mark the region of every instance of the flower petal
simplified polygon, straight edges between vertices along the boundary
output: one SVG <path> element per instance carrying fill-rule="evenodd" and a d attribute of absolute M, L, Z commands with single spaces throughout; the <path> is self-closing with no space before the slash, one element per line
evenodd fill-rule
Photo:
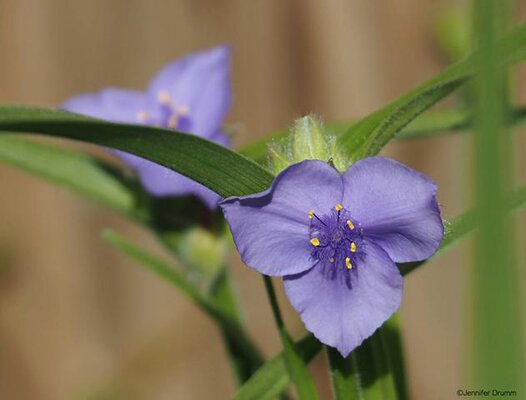
<path fill-rule="evenodd" d="M 211 210 L 215 210 L 221 197 L 216 193 L 197 182 L 170 169 L 140 157 L 127 153 L 118 151 L 114 151 L 116 155 L 137 172 L 141 182 L 146 190 L 151 194 L 158 197 L 171 196 L 185 196 L 194 195 L 203 201 L 204 204 Z"/>
<path fill-rule="evenodd" d="M 328 164 L 321 161 L 305 161 L 289 167 L 278 175 L 269 189 L 261 193 L 240 197 L 231 197 L 220 203 L 233 235 L 234 240 L 243 261 L 249 266 L 266 275 L 280 276 L 302 272 L 310 268 L 314 263 L 311 257 L 311 246 L 309 242 L 309 223 L 308 214 L 310 210 L 329 210 L 342 200 L 342 183 L 340 174 Z"/>
<path fill-rule="evenodd" d="M 231 102 L 230 65 L 230 46 L 219 46 L 214 48 L 189 55 L 165 67 L 152 81 L 148 90 L 150 102 L 157 102 L 160 94 L 167 92 L 176 107 L 188 107 L 191 123 L 191 130 L 194 134 L 205 137 L 209 137 L 216 133 L 222 124 L 224 119 L 230 108 Z"/>
<path fill-rule="evenodd" d="M 300 274 L 284 277 L 285 291 L 292 305 L 300 315 L 307 329 L 311 332 L 323 343 L 336 348 L 345 357 L 371 335 L 400 307 L 403 289 L 403 280 L 396 265 L 383 250 L 372 242 L 366 242 L 366 253 L 362 261 L 351 270 L 318 264 L 309 270 Z"/>
<path fill-rule="evenodd" d="M 384 249 L 395 262 L 408 262 L 426 259 L 435 253 L 443 237 L 444 231 L 443 224 L 435 195 L 437 188 L 434 182 L 426 176 L 395 161 L 380 157 L 371 157 L 359 161 L 352 165 L 344 175 L 344 197 L 343 204 L 348 207 L 354 218 L 361 223 L 365 236 L 370 238 Z"/>
<path fill-rule="evenodd" d="M 115 122 L 140 124 L 141 121 L 139 117 L 140 113 L 147 110 L 147 99 L 145 94 L 138 91 L 115 88 L 107 88 L 97 93 L 87 94 L 74 97 L 62 104 L 60 108 L 64 110 L 84 115 Z"/>

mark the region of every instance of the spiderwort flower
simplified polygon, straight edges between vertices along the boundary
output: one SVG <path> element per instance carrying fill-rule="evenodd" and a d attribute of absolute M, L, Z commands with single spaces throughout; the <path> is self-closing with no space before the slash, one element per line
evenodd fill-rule
<path fill-rule="evenodd" d="M 63 104 L 61 108 L 65 110 L 115 122 L 151 125 L 195 134 L 228 147 L 229 141 L 220 129 L 231 104 L 230 69 L 230 47 L 220 46 L 208 50 L 188 55 L 177 61 L 167 65 L 151 82 L 146 92 L 114 88 L 108 88 L 94 94 L 86 94 L 75 97 Z M 115 153 L 136 172 L 145 188 L 155 196 L 173 196 L 196 195 L 213 210 L 220 197 L 209 189 L 194 181 L 169 169 L 131 154 L 117 151 Z"/>
<path fill-rule="evenodd" d="M 231 197 L 220 203 L 233 234 L 234 240 L 244 262 L 263 274 L 283 277 L 286 294 L 308 329 L 322 342 L 337 349 L 345 357 L 393 314 L 400 305 L 404 281 L 395 263 L 422 260 L 433 255 L 443 238 L 443 226 L 435 195 L 437 186 L 427 177 L 395 161 L 380 157 L 371 157 L 356 162 L 342 175 L 325 162 L 313 160 L 304 161 L 289 167 L 278 175 L 269 189 L 261 193 L 240 197 Z"/>

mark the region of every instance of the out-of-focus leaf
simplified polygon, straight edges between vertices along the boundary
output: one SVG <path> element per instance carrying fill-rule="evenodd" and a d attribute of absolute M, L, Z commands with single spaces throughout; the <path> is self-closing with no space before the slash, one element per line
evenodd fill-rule
<path fill-rule="evenodd" d="M 438 111 L 429 111 L 420 115 L 400 131 L 396 135 L 396 139 L 412 139 L 442 135 L 447 133 L 460 132 L 472 128 L 472 119 L 467 111 L 459 110 L 442 110 Z M 252 142 L 240 150 L 241 154 L 259 162 L 264 161 L 267 156 L 267 146 L 274 141 L 280 141 L 288 135 L 288 131 L 285 130 L 276 132 L 256 141 Z M 325 123 L 328 133 L 336 137 L 344 133 L 351 128 L 354 122 L 342 122 L 329 122 Z M 513 110 L 510 120 L 510 124 L 514 125 L 526 122 L 526 107 L 518 107 Z"/>
<path fill-rule="evenodd" d="M 265 363 L 239 390 L 232 400 L 266 400 L 275 398 L 278 395 L 287 387 L 290 381 L 284 356 L 280 353 Z M 321 349 L 322 345 L 314 336 L 309 334 L 298 342 L 297 341 L 296 346 L 303 361 L 308 364 Z"/>
<path fill-rule="evenodd" d="M 277 299 L 273 286 L 272 279 L 268 276 L 263 276 L 264 283 L 270 303 L 275 321 L 279 332 L 283 348 L 283 355 L 288 373 L 296 389 L 299 400 L 317 400 L 318 396 L 317 391 L 312 378 L 308 369 L 308 365 L 302 357 L 302 353 L 290 336 L 286 328 L 280 311 Z"/>
<path fill-rule="evenodd" d="M 154 127 L 134 125 L 116 124 L 56 110 L 19 106 L 1 106 L 0 111 L 0 130 L 4 133 L 14 132 L 43 134 L 77 140 L 114 148 L 143 157 L 180 173 L 208 187 L 224 197 L 251 194 L 265 190 L 272 183 L 273 175 L 259 165 L 235 152 L 194 135 L 186 134 Z"/>
<path fill-rule="evenodd" d="M 342 151 L 349 155 L 351 159 L 356 160 L 368 156 L 378 154 L 385 145 L 400 131 L 419 115 L 437 102 L 445 97 L 474 75 L 476 64 L 476 53 L 465 60 L 451 66 L 433 78 L 415 88 L 391 103 L 359 121 L 347 132 L 338 138 L 338 144 Z M 522 24 L 497 43 L 498 51 L 493 55 L 501 65 L 520 61 L 525 57 L 526 37 L 526 24 Z"/>
<path fill-rule="evenodd" d="M 0 136 L 0 160 L 32 173 L 88 198 L 104 206 L 124 214 L 134 214 L 136 202 L 134 193 L 120 181 L 108 172 L 103 165 L 91 157 L 80 152 L 63 148 L 18 137 Z"/>
<path fill-rule="evenodd" d="M 508 73 L 498 62 L 498 39 L 505 29 L 512 2 L 505 1 L 477 0 L 475 4 L 475 36 L 478 41 L 477 75 L 473 87 L 474 122 L 476 129 L 473 145 L 474 176 L 473 195 L 475 203 L 475 217 L 480 228 L 475 233 L 473 263 L 470 273 L 472 285 L 471 290 L 471 329 L 469 333 L 473 386 L 492 388 L 499 390 L 514 390 L 521 398 L 525 392 L 526 360 L 523 346 L 524 312 L 521 308 L 521 271 L 519 270 L 516 227 L 512 218 L 508 213 L 508 194 L 514 186 L 514 137 L 506 133 L 508 81 Z"/>
<path fill-rule="evenodd" d="M 247 336 L 239 321 L 236 320 L 234 310 L 224 304 L 231 304 L 231 299 L 223 300 L 226 295 L 224 290 L 215 297 L 207 298 L 192 285 L 188 281 L 182 274 L 158 258 L 150 254 L 133 244 L 124 237 L 110 230 L 104 232 L 103 237 L 107 242 L 142 266 L 153 272 L 175 287 L 189 299 L 199 306 L 202 310 L 218 323 L 229 347 L 242 358 L 243 365 L 236 365 L 236 369 L 246 367 L 248 371 L 255 371 L 263 362 L 262 357 Z M 245 379 L 248 377 L 241 374 L 239 379 Z"/>

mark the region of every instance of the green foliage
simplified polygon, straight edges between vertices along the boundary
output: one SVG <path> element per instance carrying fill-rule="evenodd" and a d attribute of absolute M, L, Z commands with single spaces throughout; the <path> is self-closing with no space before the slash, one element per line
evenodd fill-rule
<path fill-rule="evenodd" d="M 1 106 L 0 111 L 0 132 L 5 133 L 12 132 L 46 134 L 110 147 L 143 157 L 174 170 L 208 187 L 224 197 L 235 195 L 244 195 L 259 192 L 265 189 L 272 183 L 273 175 L 255 163 L 233 151 L 196 136 L 148 126 L 117 124 L 93 119 L 61 111 L 31 107 L 13 106 Z"/>
<path fill-rule="evenodd" d="M 431 111 L 421 114 L 400 131 L 396 134 L 395 138 L 401 140 L 423 138 L 437 136 L 455 132 L 463 132 L 472 128 L 472 119 L 470 115 L 467 111 L 450 109 L 452 110 Z M 240 151 L 243 155 L 259 162 L 264 162 L 268 154 L 268 148 L 288 135 L 288 130 L 282 130 L 268 135 L 262 139 L 257 140 L 244 147 Z M 325 124 L 328 134 L 337 137 L 348 131 L 356 122 L 329 122 Z M 509 121 L 510 125 L 520 124 L 526 122 L 526 107 L 517 107 L 513 112 Z"/>
<path fill-rule="evenodd" d="M 292 131 L 292 151 L 295 163 L 308 159 L 314 159 L 326 161 L 329 159 L 329 151 L 327 141 L 328 137 L 324 129 L 320 120 L 313 116 L 305 116 L 295 121 Z"/>
<path fill-rule="evenodd" d="M 283 348 L 283 355 L 288 373 L 297 391 L 299 400 L 317 400 L 318 396 L 316 388 L 309 372 L 307 364 L 302 357 L 302 353 L 298 347 L 294 342 L 286 329 L 284 322 L 282 318 L 277 299 L 273 286 L 272 279 L 267 276 L 263 277 L 265 286 L 275 320 L 280 336 Z"/>
<path fill-rule="evenodd" d="M 78 151 L 69 150 L 19 137 L 0 136 L 0 160 L 8 163 L 59 185 L 88 198 L 108 208 L 123 214 L 136 214 L 136 194 L 114 175 L 112 175 L 110 167 L 98 162 L 93 158 Z"/>
<path fill-rule="evenodd" d="M 232 400 L 265 400 L 274 398 L 288 386 L 290 380 L 284 355 L 281 353 L 269 360 L 242 386 Z M 295 344 L 299 355 L 304 363 L 308 364 L 321 349 L 322 347 L 319 341 L 313 335 L 309 334 Z"/>
<path fill-rule="evenodd" d="M 220 274 L 210 297 L 205 296 L 192 285 L 182 274 L 162 260 L 137 247 L 124 237 L 108 229 L 103 235 L 104 239 L 115 248 L 134 260 L 140 265 L 151 271 L 176 288 L 186 297 L 197 305 L 217 323 L 233 356 L 232 362 L 239 381 L 243 383 L 262 363 L 262 357 L 252 343 L 237 317 L 237 309 L 228 287 L 229 283 L 226 273 Z"/>
<path fill-rule="evenodd" d="M 474 273 L 475 329 L 474 337 L 475 383 L 497 387 L 518 388 L 523 369 L 520 331 L 521 315 L 518 309 L 517 275 L 513 229 L 508 212 L 526 204 L 526 187 L 512 193 L 510 150 L 513 137 L 504 133 L 507 123 L 526 120 L 526 109 L 519 108 L 508 121 L 505 96 L 505 74 L 498 68 L 526 58 L 526 25 L 522 25 L 503 38 L 498 40 L 498 5 L 490 0 L 479 0 L 477 31 L 482 43 L 480 50 L 394 101 L 357 122 L 328 124 L 327 133 L 338 138 L 327 148 L 327 137 L 315 120 L 307 118 L 295 125 L 295 133 L 288 153 L 279 147 L 277 139 L 286 136 L 285 131 L 275 134 L 269 155 L 277 173 L 294 159 L 335 157 L 339 162 L 348 158 L 355 160 L 378 153 L 394 138 L 422 137 L 475 126 L 477 130 L 475 146 L 477 209 L 462 215 L 446 225 L 447 229 L 440 251 L 446 249 L 478 226 L 476 268 Z M 203 269 L 212 278 L 206 291 L 191 283 L 187 276 L 114 233 L 106 232 L 105 239 L 115 247 L 171 284 L 208 314 L 219 325 L 240 383 L 246 381 L 235 398 L 239 400 L 272 398 L 282 392 L 292 380 L 301 399 L 317 399 L 317 394 L 308 370 L 308 363 L 321 349 L 320 343 L 310 335 L 298 343 L 294 343 L 284 325 L 270 279 L 264 279 L 285 351 L 257 369 L 263 360 L 243 329 L 229 277 L 221 262 L 225 257 L 221 222 L 194 199 L 154 199 L 147 195 L 135 181 L 125 178 L 116 170 L 82 153 L 16 137 L 2 136 L 0 140 L 0 159 L 63 186 L 140 222 L 154 231 L 175 254 L 191 264 L 204 264 L 203 259 L 213 258 L 218 262 Z M 0 133 L 36 133 L 77 140 L 122 150 L 156 162 L 203 184 L 224 197 L 256 193 L 266 189 L 272 183 L 273 175 L 253 161 L 233 151 L 192 135 L 151 127 L 109 123 L 54 110 L 29 107 L 0 106 Z M 381 328 L 346 360 L 331 348 L 328 352 L 336 399 L 347 398 L 351 392 L 358 398 L 371 399 L 395 398 L 404 399 L 408 396 L 403 373 L 403 357 L 397 325 L 389 323 Z M 458 110 L 421 114 L 476 75 L 474 116 L 467 112 Z M 243 154 L 260 162 L 267 153 L 268 138 L 243 150 Z M 207 221 L 208 230 L 203 237 L 196 226 L 195 214 Z M 404 276 L 425 262 L 398 265 Z"/>
<path fill-rule="evenodd" d="M 505 122 L 507 118 L 507 72 L 498 64 L 499 44 L 498 39 L 505 28 L 509 3 L 505 1 L 477 0 L 475 4 L 475 30 L 478 41 L 478 75 L 473 87 L 474 95 L 475 122 L 477 130 L 473 144 L 475 166 L 474 191 L 476 203 L 475 216 L 480 226 L 475 237 L 474 260 L 472 271 L 473 296 L 472 301 L 473 324 L 472 329 L 472 362 L 474 386 L 516 391 L 521 394 L 526 388 L 523 381 L 526 374 L 524 362 L 524 350 L 522 341 L 523 313 L 520 309 L 520 296 L 518 284 L 520 277 L 517 260 L 516 233 L 512 218 L 507 211 L 509 194 L 513 187 L 513 136 L 506 134 Z"/>
<path fill-rule="evenodd" d="M 364 157 L 378 154 L 385 145 L 399 132 L 420 114 L 448 95 L 474 75 L 476 63 L 476 54 L 465 60 L 451 66 L 433 78 L 417 87 L 386 106 L 364 118 L 354 125 L 344 134 L 338 138 L 340 148 L 354 161 Z M 498 42 L 498 50 L 493 56 L 500 66 L 521 60 L 525 57 L 526 39 L 526 25 L 523 24 Z"/>

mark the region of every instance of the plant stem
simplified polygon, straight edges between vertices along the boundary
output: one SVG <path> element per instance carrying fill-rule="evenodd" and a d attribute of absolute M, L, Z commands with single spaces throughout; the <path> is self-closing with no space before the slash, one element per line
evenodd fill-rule
<path fill-rule="evenodd" d="M 477 61 L 479 72 L 473 86 L 475 103 L 475 125 L 477 129 L 473 144 L 475 173 L 474 197 L 477 201 L 475 216 L 479 223 L 475 241 L 475 248 L 472 272 L 473 295 L 472 310 L 473 320 L 471 340 L 472 344 L 472 366 L 474 386 L 503 390 L 514 390 L 518 393 L 523 393 L 523 382 L 525 377 L 522 341 L 523 314 L 520 309 L 518 283 L 520 279 L 516 256 L 516 234 L 513 221 L 507 211 L 508 197 L 513 187 L 513 136 L 506 133 L 506 124 L 509 113 L 507 106 L 507 73 L 497 60 L 499 38 L 506 26 L 508 1 L 478 0 L 475 4 L 475 33 L 478 40 Z"/>
<path fill-rule="evenodd" d="M 318 400 L 318 396 L 317 391 L 311 376 L 299 350 L 287 331 L 283 320 L 271 278 L 267 276 L 263 276 L 265 286 L 275 321 L 278 328 L 283 347 L 286 367 L 295 386 L 299 400 Z"/>
<path fill-rule="evenodd" d="M 251 377 L 259 368 L 263 363 L 263 359 L 256 347 L 246 335 L 239 336 L 226 329 L 221 328 L 222 337 L 229 356 L 231 366 L 238 384 L 241 385 Z M 243 323 L 239 306 L 237 302 L 228 268 L 225 267 L 220 273 L 211 292 L 211 300 L 215 302 L 220 308 L 243 328 Z"/>

